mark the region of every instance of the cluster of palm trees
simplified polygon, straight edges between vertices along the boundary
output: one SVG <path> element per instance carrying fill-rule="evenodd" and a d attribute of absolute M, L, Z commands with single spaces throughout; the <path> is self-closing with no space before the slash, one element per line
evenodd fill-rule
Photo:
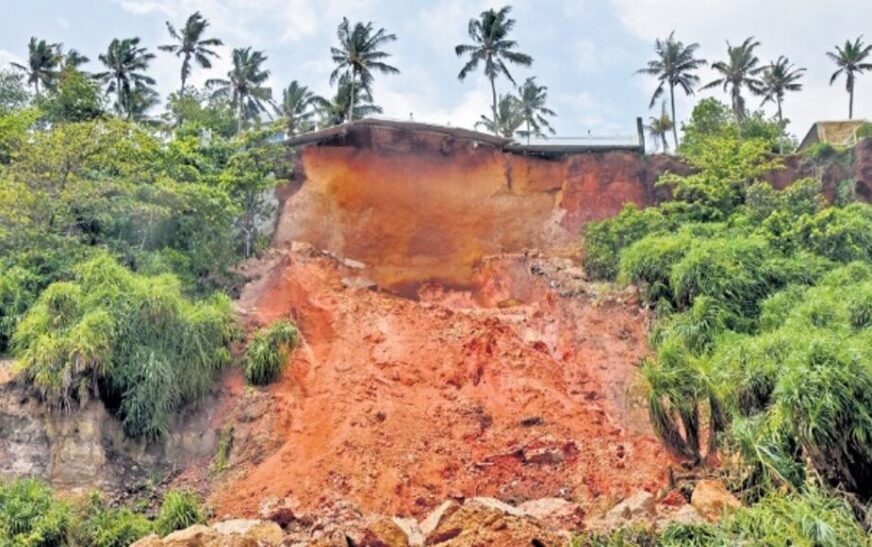
<path fill-rule="evenodd" d="M 231 104 L 239 128 L 265 114 L 277 113 L 284 119 L 286 132 L 291 135 L 323 126 L 339 124 L 383 112 L 373 99 L 373 83 L 377 75 L 399 75 L 399 69 L 389 63 L 391 55 L 383 49 L 386 45 L 397 40 L 397 36 L 368 22 L 352 23 L 345 17 L 337 27 L 337 45 L 329 49 L 335 67 L 330 76 L 330 83 L 337 90 L 331 99 L 320 96 L 295 80 L 282 90 L 280 102 L 273 99 L 272 89 L 266 84 L 270 77 L 266 53 L 248 47 L 232 49 L 232 65 L 225 78 L 210 78 L 205 83 L 212 97 Z M 471 43 L 456 46 L 456 55 L 469 56 L 458 77 L 461 81 L 480 67 L 491 84 L 492 112 L 477 124 L 496 134 L 529 138 L 555 132 L 547 119 L 555 115 L 546 105 L 547 89 L 531 77 L 517 87 L 508 65 L 531 66 L 533 59 L 517 50 L 517 44 L 510 37 L 516 21 L 509 17 L 511 6 L 497 10 L 491 9 L 470 20 L 468 29 Z M 138 37 L 113 40 L 105 52 L 97 57 L 106 70 L 87 76 L 102 87 L 106 95 L 114 98 L 113 108 L 118 115 L 130 119 L 143 119 L 149 109 L 158 102 L 155 80 L 146 73 L 156 55 L 142 46 Z M 190 77 L 197 66 L 208 70 L 219 55 L 215 48 L 225 45 L 220 39 L 207 36 L 209 21 L 196 11 L 178 28 L 169 21 L 165 23 L 172 43 L 158 46 L 158 50 L 175 55 L 181 60 L 179 98 L 188 92 Z M 64 68 L 77 69 L 89 60 L 72 49 L 64 54 L 61 44 L 34 39 L 29 42 L 27 64 L 12 64 L 24 72 L 38 100 L 44 93 L 54 91 Z M 497 80 L 504 76 L 518 92 L 497 96 Z"/>
<path fill-rule="evenodd" d="M 329 49 L 334 66 L 329 83 L 337 89 L 330 100 L 293 80 L 276 102 L 268 83 L 267 54 L 249 47 L 232 49 L 232 66 L 225 78 L 210 78 L 205 83 L 213 98 L 231 104 L 239 129 L 264 114 L 278 113 L 284 119 L 286 132 L 291 135 L 319 127 L 351 121 L 383 111 L 373 100 L 373 83 L 377 75 L 396 75 L 401 71 L 389 63 L 391 55 L 383 47 L 397 40 L 397 36 L 368 22 L 352 23 L 345 17 L 337 27 L 337 45 Z M 727 59 L 711 63 L 697 57 L 698 43 L 684 44 L 672 33 L 665 39 L 655 41 L 655 58 L 637 72 L 656 77 L 658 82 L 650 102 L 651 109 L 663 98 L 660 117 L 652 117 L 647 127 L 665 151 L 668 147 L 666 135 L 671 131 L 674 145 L 678 147 L 675 98 L 677 89 L 690 96 L 698 89 L 721 88 L 729 94 L 732 111 L 738 123 L 746 118 L 748 111 L 746 97 L 750 93 L 776 105 L 778 123 L 784 128 L 783 104 L 787 93 L 801 90 L 806 70 L 795 66 L 785 55 L 765 65 L 755 53 L 761 43 L 752 37 L 735 46 L 727 42 Z M 468 22 L 469 43 L 456 45 L 455 54 L 465 60 L 457 78 L 462 81 L 480 69 L 490 83 L 491 107 L 489 115 L 482 115 L 476 126 L 508 138 L 544 137 L 555 132 L 548 120 L 556 115 L 547 105 L 547 88 L 530 76 L 518 87 L 509 67 L 531 67 L 534 58 L 520 51 L 512 35 L 516 22 L 511 16 L 511 6 L 486 10 Z M 86 76 L 101 85 L 107 96 L 114 97 L 114 112 L 129 119 L 141 119 L 158 100 L 154 79 L 146 73 L 155 55 L 142 46 L 138 37 L 114 39 L 98 58 L 106 70 Z M 209 69 L 218 54 L 214 48 L 224 45 L 220 39 L 206 36 L 210 22 L 197 11 L 179 29 L 169 22 L 165 23 L 172 42 L 157 48 L 181 59 L 179 97 L 188 92 L 188 82 L 195 67 Z M 89 60 L 74 50 L 64 52 L 61 44 L 30 39 L 27 64 L 11 63 L 25 74 L 37 98 L 54 91 L 63 70 L 77 70 Z M 858 76 L 872 68 L 872 48 L 859 37 L 826 54 L 838 65 L 829 82 L 833 84 L 844 75 L 849 96 L 849 118 L 853 117 L 855 83 Z M 697 72 L 708 65 L 718 76 L 703 86 Z M 499 95 L 497 80 L 506 78 L 513 90 Z M 668 92 L 669 110 L 665 99 Z"/>
<path fill-rule="evenodd" d="M 762 98 L 761 106 L 771 102 L 777 106 L 777 122 L 783 131 L 785 127 L 783 105 L 787 92 L 801 91 L 806 69 L 796 66 L 784 55 L 767 64 L 762 64 L 755 52 L 761 43 L 751 36 L 737 46 L 727 43 L 727 60 L 710 63 L 710 67 L 718 76 L 699 89 L 721 88 L 729 95 L 732 112 L 738 123 L 747 117 L 746 92 Z M 671 107 L 671 117 L 667 114 L 665 100 L 662 105 L 661 115 L 650 119 L 648 129 L 665 151 L 669 148 L 665 135 L 671 130 L 676 148 L 678 147 L 678 134 L 676 125 L 675 90 L 680 89 L 686 95 L 693 95 L 701 81 L 696 71 L 709 64 L 706 60 L 695 57 L 699 44 L 685 44 L 676 38 L 674 31 L 665 39 L 655 41 L 655 58 L 637 72 L 656 77 L 659 83 L 648 106 L 653 107 L 668 90 Z M 861 36 L 827 53 L 837 67 L 830 80 L 831 85 L 844 75 L 849 99 L 849 119 L 853 118 L 854 93 L 856 78 L 865 71 L 872 70 L 872 46 L 864 43 Z"/>
<path fill-rule="evenodd" d="M 386 62 L 390 55 L 381 49 L 384 44 L 396 40 L 396 36 L 367 23 L 352 24 L 344 18 L 338 28 L 339 46 L 331 48 L 331 55 L 337 66 L 331 77 L 331 84 L 338 83 L 336 96 L 331 100 L 318 96 L 295 80 L 283 91 L 281 102 L 274 101 L 271 87 L 266 86 L 271 72 L 265 68 L 266 54 L 248 47 L 232 49 L 232 65 L 225 78 L 210 78 L 205 85 L 214 99 L 225 100 L 233 107 L 238 127 L 243 128 L 245 124 L 272 110 L 285 117 L 289 134 L 314 128 L 314 119 L 319 113 L 323 124 L 337 124 L 382 111 L 372 100 L 373 73 L 396 74 L 400 71 Z M 138 37 L 113 40 L 105 52 L 97 57 L 106 70 L 86 76 L 102 86 L 107 96 L 114 97 L 113 108 L 118 115 L 130 119 L 142 119 L 148 110 L 158 102 L 154 79 L 146 73 L 155 55 L 142 46 Z M 170 22 L 165 23 L 173 43 L 158 46 L 159 50 L 173 54 L 181 59 L 179 97 L 187 92 L 189 79 L 196 65 L 207 70 L 219 55 L 214 48 L 224 45 L 220 39 L 205 36 L 210 22 L 197 12 L 189 16 L 183 27 L 177 28 Z M 64 69 L 77 69 L 90 60 L 73 50 L 64 53 L 62 45 L 33 37 L 28 46 L 27 64 L 12 63 L 13 67 L 25 73 L 37 99 L 55 90 Z"/>

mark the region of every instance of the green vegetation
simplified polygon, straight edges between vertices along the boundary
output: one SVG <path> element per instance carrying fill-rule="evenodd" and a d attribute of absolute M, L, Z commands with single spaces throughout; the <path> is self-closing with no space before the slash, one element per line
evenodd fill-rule
<path fill-rule="evenodd" d="M 184 529 L 193 525 L 205 522 L 205 516 L 196 497 L 192 493 L 183 491 L 170 491 L 164 497 L 158 517 L 154 524 L 156 532 L 160 535 L 164 536 L 174 531 Z"/>
<path fill-rule="evenodd" d="M 872 69 L 872 44 L 865 44 L 861 36 L 852 41 L 847 39 L 843 47 L 836 44 L 834 52 L 827 52 L 827 56 L 839 67 L 831 76 L 830 85 L 836 82 L 840 76 L 845 76 L 846 90 L 849 95 L 849 119 L 853 119 L 854 94 L 857 77 L 864 72 Z"/>
<path fill-rule="evenodd" d="M 499 134 L 497 130 L 500 125 L 500 111 L 498 107 L 498 96 L 496 88 L 496 79 L 503 75 L 515 86 L 515 81 L 508 69 L 507 63 L 527 67 L 533 63 L 532 57 L 517 50 L 517 43 L 508 37 L 515 26 L 515 20 L 509 17 L 511 6 L 504 6 L 498 10 L 490 9 L 482 12 L 477 19 L 470 19 L 468 27 L 468 35 L 472 42 L 468 44 L 460 44 L 455 47 L 455 52 L 458 57 L 468 55 L 469 59 L 458 74 L 458 78 L 462 81 L 470 74 L 481 67 L 490 84 L 492 95 L 492 107 L 490 120 L 494 134 Z"/>
<path fill-rule="evenodd" d="M 98 395 L 114 406 L 126 433 L 133 437 L 155 438 L 165 433 L 169 418 L 182 404 L 201 399 L 210 389 L 214 372 L 228 363 L 231 357 L 226 347 L 234 333 L 229 298 L 219 294 L 196 304 L 184 298 L 178 278 L 167 274 L 152 277 L 131 273 L 110 256 L 103 254 L 77 266 L 72 280 L 55 282 L 48 287 L 21 320 L 12 338 L 18 368 L 52 406 L 67 408 L 87 400 L 89 394 Z"/>
<path fill-rule="evenodd" d="M 50 547 L 66 545 L 96 547 L 126 547 L 138 539 L 154 532 L 164 535 L 200 522 L 204 522 L 203 512 L 196 497 L 187 492 L 171 491 L 164 496 L 158 519 L 153 522 L 143 515 L 124 507 L 109 507 L 100 494 L 93 492 L 79 499 L 63 500 L 56 497 L 46 485 L 33 479 L 20 479 L 0 486 L 0 547 Z"/>
<path fill-rule="evenodd" d="M 291 352 L 296 348 L 298 335 L 295 326 L 288 321 L 278 321 L 262 329 L 255 333 L 246 350 L 243 367 L 245 378 L 248 383 L 254 385 L 266 385 L 271 383 L 279 377 Z"/>
<path fill-rule="evenodd" d="M 687 95 L 693 95 L 695 88 L 699 82 L 699 78 L 694 72 L 706 65 L 706 61 L 696 58 L 695 54 L 699 47 L 696 43 L 686 45 L 675 37 L 674 31 L 664 40 L 656 39 L 655 44 L 656 58 L 648 62 L 647 66 L 636 72 L 656 77 L 658 81 L 658 85 L 652 96 L 649 107 L 652 108 L 668 89 L 671 107 L 671 124 L 676 150 L 679 145 L 676 120 L 675 97 L 675 87 L 679 88 Z M 661 137 L 664 151 L 667 147 L 665 138 Z"/>
<path fill-rule="evenodd" d="M 687 525 L 671 524 L 659 533 L 642 527 L 622 529 L 611 533 L 591 533 L 577 538 L 571 543 L 575 547 L 695 547 L 746 545 L 777 547 L 792 545 L 834 547 L 849 545 L 869 545 L 869 538 L 855 519 L 850 507 L 846 503 L 826 495 L 817 490 L 811 490 L 800 494 L 770 494 L 752 507 L 739 510 L 716 525 L 708 524 Z"/>
<path fill-rule="evenodd" d="M 723 129 L 724 107 L 709 100 L 698 104 L 682 147 L 695 170 L 691 175 L 665 174 L 657 184 L 670 186 L 674 199 L 642 212 L 629 206 L 615 217 L 588 227 L 585 266 L 591 276 L 637 284 L 657 318 L 650 337 L 657 354 L 644 362 L 642 372 L 652 424 L 664 443 L 679 457 L 697 465 L 713 447 L 728 455 L 727 480 L 751 506 L 715 527 L 672 527 L 656 537 L 623 530 L 622 535 L 585 538 L 590 545 L 668 545 L 793 544 L 826 545 L 864 544 L 863 532 L 853 510 L 872 500 L 872 352 L 872 206 L 847 200 L 831 205 L 821 196 L 820 182 L 810 179 L 798 180 L 781 192 L 760 181 L 765 173 L 780 166 L 770 155 L 773 143 L 767 131 L 752 137 Z M 860 501 L 850 506 L 843 495 Z"/>

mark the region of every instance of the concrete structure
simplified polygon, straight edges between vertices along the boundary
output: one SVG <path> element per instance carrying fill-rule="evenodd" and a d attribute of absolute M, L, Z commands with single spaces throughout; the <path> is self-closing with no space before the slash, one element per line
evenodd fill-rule
<path fill-rule="evenodd" d="M 866 122 L 863 120 L 848 120 L 846 121 L 821 121 L 814 123 L 802 141 L 798 149 L 801 152 L 818 143 L 823 142 L 838 146 L 849 147 L 856 145 L 857 141 L 857 132 Z"/>

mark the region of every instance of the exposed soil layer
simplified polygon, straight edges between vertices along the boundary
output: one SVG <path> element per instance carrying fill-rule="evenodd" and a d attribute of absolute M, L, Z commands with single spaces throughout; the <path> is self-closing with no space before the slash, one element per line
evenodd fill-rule
<path fill-rule="evenodd" d="M 570 262 L 515 255 L 484 261 L 474 277 L 475 290 L 461 292 L 425 285 L 414 300 L 354 287 L 354 277 L 367 274 L 312 252 L 277 254 L 259 281 L 249 285 L 240 302 L 251 325 L 291 316 L 300 326 L 304 340 L 279 382 L 263 390 L 248 390 L 231 416 L 235 434 L 229 475 L 221 478 L 212 500 L 219 515 L 255 515 L 264 498 L 292 498 L 301 510 L 312 511 L 327 500 L 345 499 L 364 512 L 420 516 L 449 497 L 490 496 L 513 502 L 552 496 L 582 501 L 585 506 L 606 507 L 638 489 L 654 490 L 663 484 L 670 459 L 649 429 L 643 409 L 631 392 L 637 365 L 646 352 L 645 320 L 632 291 L 598 295 Z"/>
<path fill-rule="evenodd" d="M 435 281 L 455 286 L 468 285 L 475 266 L 485 256 L 537 248 L 552 254 L 566 255 L 579 251 L 582 229 L 587 222 L 612 216 L 626 203 L 649 206 L 669 192 L 653 185 L 664 170 L 688 170 L 671 157 L 648 157 L 625 151 L 583 152 L 548 158 L 512 153 L 486 143 L 422 130 L 354 125 L 342 141 L 298 150 L 294 182 L 282 192 L 283 203 L 274 242 L 277 247 L 297 239 L 374 266 L 370 276 L 383 287 L 408 287 L 420 282 Z"/>

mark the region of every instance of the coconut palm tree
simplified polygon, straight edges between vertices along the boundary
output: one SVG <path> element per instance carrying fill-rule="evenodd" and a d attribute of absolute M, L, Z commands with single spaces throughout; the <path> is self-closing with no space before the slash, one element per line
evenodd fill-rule
<path fill-rule="evenodd" d="M 777 118 L 783 134 L 785 127 L 782 107 L 785 95 L 789 91 L 799 91 L 803 88 L 800 82 L 807 69 L 795 67 L 786 56 L 780 56 L 777 60 L 770 63 L 764 70 L 762 79 L 763 105 L 770 101 L 777 105 Z M 779 150 L 783 154 L 783 138 L 779 136 Z"/>
<path fill-rule="evenodd" d="M 657 39 L 655 43 L 656 58 L 648 62 L 647 66 L 637 71 L 637 73 L 654 76 L 660 81 L 652 97 L 648 108 L 652 108 L 668 88 L 671 104 L 671 120 L 676 120 L 675 95 L 675 87 L 679 88 L 687 95 L 693 95 L 700 80 L 695 71 L 706 65 L 706 60 L 694 58 L 700 44 L 694 43 L 686 45 L 681 41 L 676 39 L 674 30 L 665 40 Z M 672 123 L 673 138 L 677 149 L 678 139 L 676 124 Z"/>
<path fill-rule="evenodd" d="M 512 7 L 506 6 L 497 11 L 490 9 L 482 12 L 478 19 L 470 19 L 468 26 L 468 34 L 473 43 L 456 45 L 455 52 L 458 57 L 468 54 L 470 58 L 457 76 L 462 81 L 483 63 L 484 73 L 490 82 L 492 94 L 492 119 L 498 119 L 498 102 L 495 81 L 502 74 L 515 86 L 515 82 L 506 63 L 529 67 L 534 60 L 529 55 L 516 51 L 517 43 L 508 37 L 515 24 L 515 20 L 508 17 Z"/>
<path fill-rule="evenodd" d="M 479 120 L 475 125 L 476 128 L 481 128 L 496 135 L 511 139 L 523 122 L 522 118 L 520 114 L 518 99 L 511 95 L 505 95 L 499 99 L 495 118 L 482 115 Z"/>
<path fill-rule="evenodd" d="M 516 100 L 516 106 L 521 123 L 526 129 L 518 131 L 519 135 L 526 138 L 529 145 L 531 136 L 540 137 L 545 137 L 546 133 L 555 134 L 554 130 L 545 116 L 557 116 L 554 112 L 545 106 L 547 98 L 547 87 L 537 85 L 534 77 L 530 77 L 520 86 Z"/>
<path fill-rule="evenodd" d="M 213 98 L 229 99 L 236 112 L 237 126 L 240 131 L 245 121 L 255 118 L 262 112 L 267 112 L 266 105 L 272 104 L 272 89 L 263 85 L 269 77 L 270 71 L 262 67 L 267 58 L 263 51 L 253 51 L 249 48 L 235 48 L 232 53 L 232 68 L 227 74 L 227 79 L 211 79 L 206 82 L 207 87 L 214 88 Z"/>
<path fill-rule="evenodd" d="M 313 92 L 303 85 L 294 80 L 282 92 L 282 101 L 276 111 L 285 118 L 288 136 L 292 136 L 311 127 L 311 122 L 317 111 L 317 107 L 323 107 L 330 102 Z"/>
<path fill-rule="evenodd" d="M 401 71 L 384 61 L 392 56 L 381 50 L 382 46 L 397 39 L 396 34 L 388 34 L 384 28 L 374 30 L 372 21 L 365 24 L 358 22 L 352 27 L 347 18 L 343 18 L 337 29 L 339 47 L 331 47 L 332 61 L 337 64 L 330 77 L 331 85 L 344 75 L 350 87 L 348 94 L 350 100 L 348 106 L 347 121 L 353 121 L 355 112 L 356 87 L 362 87 L 371 95 L 374 72 L 385 74 L 397 74 Z"/>
<path fill-rule="evenodd" d="M 78 70 L 81 66 L 91 61 L 88 57 L 82 54 L 75 49 L 70 49 L 67 53 L 63 55 L 63 62 L 64 68 L 69 68 Z"/>
<path fill-rule="evenodd" d="M 669 145 L 667 137 L 668 132 L 674 129 L 675 124 L 668 114 L 666 103 L 664 100 L 661 104 L 661 113 L 659 117 L 651 117 L 648 124 L 645 126 L 649 133 L 654 139 L 655 145 L 659 145 L 665 154 L 669 152 Z"/>
<path fill-rule="evenodd" d="M 759 66 L 760 60 L 754 53 L 755 49 L 760 46 L 760 42 L 749 36 L 740 46 L 733 46 L 727 41 L 728 62 L 715 62 L 710 67 L 722 76 L 704 86 L 703 89 L 708 89 L 720 86 L 731 94 L 731 105 L 737 121 L 741 122 L 746 115 L 745 100 L 742 94 L 743 88 L 747 88 L 752 94 L 759 95 L 763 93 L 763 83 L 758 77 L 766 68 Z"/>
<path fill-rule="evenodd" d="M 383 112 L 382 108 L 374 103 L 372 95 L 368 88 L 352 85 L 347 75 L 343 75 L 339 78 L 336 95 L 332 100 L 321 102 L 317 105 L 319 111 L 321 127 L 342 124 L 349 116 L 349 109 L 353 106 L 352 119 L 360 119 L 373 114 L 379 114 Z"/>
<path fill-rule="evenodd" d="M 114 108 L 119 115 L 124 115 L 128 118 L 132 118 L 137 111 L 141 109 L 141 97 L 147 94 L 145 90 L 156 84 L 154 79 L 145 74 L 150 62 L 156 56 L 143 47 L 139 47 L 140 37 L 121 39 L 113 39 L 108 48 L 106 53 L 100 54 L 98 58 L 109 70 L 95 75 L 97 79 L 102 80 L 106 86 L 106 94 L 114 94 L 116 98 Z"/>
<path fill-rule="evenodd" d="M 169 34 L 177 43 L 158 46 L 160 50 L 172 53 L 182 58 L 180 94 L 184 93 L 186 82 L 191 72 L 191 59 L 201 67 L 207 69 L 212 67 L 210 57 L 219 57 L 218 53 L 210 48 L 224 45 L 222 41 L 216 38 L 203 38 L 203 34 L 210 23 L 198 12 L 194 12 L 187 20 L 184 27 L 179 31 L 167 20 L 166 24 Z"/>
<path fill-rule="evenodd" d="M 35 95 L 38 100 L 41 96 L 40 83 L 46 89 L 51 90 L 54 86 L 59 73 L 59 66 L 62 60 L 61 45 L 57 43 L 48 43 L 44 40 L 37 40 L 36 37 L 31 37 L 28 47 L 28 59 L 26 65 L 14 62 L 9 63 L 26 74 L 28 83 L 33 86 Z"/>
<path fill-rule="evenodd" d="M 870 57 L 872 53 L 872 44 L 866 45 L 860 36 L 853 41 L 847 40 L 842 48 L 837 45 L 834 52 L 828 52 L 827 56 L 835 62 L 838 68 L 833 74 L 830 81 L 831 86 L 844 73 L 846 80 L 846 89 L 849 95 L 849 119 L 853 118 L 854 93 L 856 77 L 866 71 L 872 69 L 872 63 Z"/>

